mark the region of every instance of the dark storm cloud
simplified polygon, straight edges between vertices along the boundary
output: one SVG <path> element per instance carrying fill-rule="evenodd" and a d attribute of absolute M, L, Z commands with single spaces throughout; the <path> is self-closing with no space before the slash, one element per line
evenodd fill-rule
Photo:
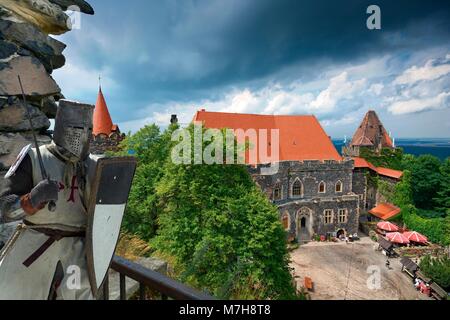
<path fill-rule="evenodd" d="M 79 61 L 88 67 L 100 69 L 104 66 L 112 67 L 111 77 L 120 84 L 122 91 L 113 94 L 114 103 L 123 105 L 133 99 L 133 108 L 141 108 L 150 103 L 162 103 L 166 101 L 191 101 L 205 97 L 213 99 L 220 96 L 227 88 L 242 85 L 258 87 L 265 85 L 265 81 L 286 81 L 290 72 L 284 72 L 282 80 L 277 78 L 277 72 L 291 68 L 296 71 L 292 77 L 309 79 L 320 72 L 320 68 L 339 63 L 361 61 L 376 55 L 398 51 L 406 55 L 429 46 L 448 41 L 450 29 L 450 1 L 408 1 L 404 0 L 368 1 L 361 0 L 347 1 L 252 0 L 154 1 L 143 0 L 115 1 L 91 1 L 96 10 L 96 16 L 85 18 L 83 27 L 92 38 L 88 41 L 71 34 L 66 37 L 75 41 L 76 48 L 72 48 L 73 56 L 82 57 Z M 372 4 L 380 5 L 382 15 L 382 30 L 370 31 L 366 28 L 366 8 Z"/>
<path fill-rule="evenodd" d="M 86 50 L 95 53 L 90 62 L 96 67 L 113 62 L 120 63 L 116 69 L 116 78 L 124 78 L 130 85 L 130 89 L 137 89 L 136 84 L 144 85 L 155 96 L 161 96 L 178 91 L 181 99 L 185 91 L 195 91 L 260 78 L 271 74 L 283 67 L 298 63 L 311 63 L 323 57 L 337 62 L 391 50 L 431 44 L 443 37 L 448 37 L 450 26 L 450 1 L 313 1 L 284 0 L 272 1 L 267 0 L 223 1 L 161 1 L 135 0 L 130 1 L 92 1 L 99 18 L 103 20 L 99 30 L 106 38 L 115 39 L 117 44 L 113 51 L 106 52 L 94 42 Z M 382 8 L 382 31 L 369 31 L 366 27 L 366 8 L 375 2 Z M 415 28 L 424 28 L 410 36 L 407 31 Z M 387 35 L 400 32 L 398 37 L 392 38 Z M 142 65 L 149 65 L 149 69 L 142 70 Z M 149 61 L 135 62 L 140 59 L 145 60 L 145 55 Z"/>

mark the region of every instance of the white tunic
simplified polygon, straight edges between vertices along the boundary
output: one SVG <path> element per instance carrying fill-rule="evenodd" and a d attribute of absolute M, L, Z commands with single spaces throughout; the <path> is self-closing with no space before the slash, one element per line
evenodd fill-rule
<path fill-rule="evenodd" d="M 28 267 L 24 266 L 23 262 L 48 240 L 48 236 L 34 230 L 26 229 L 19 232 L 17 239 L 6 255 L 0 262 L 0 300 L 44 300 L 48 298 L 51 284 L 59 260 L 62 265 L 65 276 L 57 292 L 58 299 L 93 299 L 92 295 L 87 270 L 84 238 L 64 238 L 55 242 L 33 263 Z M 40 149 L 45 168 L 51 179 L 58 182 L 60 188 L 55 212 L 50 212 L 47 207 L 30 217 L 26 217 L 26 221 L 36 225 L 49 225 L 54 229 L 73 231 L 85 230 L 87 222 L 87 213 L 85 207 L 89 203 L 90 193 L 90 185 L 95 171 L 96 159 L 91 155 L 88 160 L 86 189 L 82 197 L 75 177 L 65 179 L 65 171 L 70 170 L 71 165 L 61 161 L 48 151 L 47 147 L 43 145 Z M 33 184 L 36 185 L 43 180 L 35 148 L 28 151 L 31 159 L 33 172 Z"/>

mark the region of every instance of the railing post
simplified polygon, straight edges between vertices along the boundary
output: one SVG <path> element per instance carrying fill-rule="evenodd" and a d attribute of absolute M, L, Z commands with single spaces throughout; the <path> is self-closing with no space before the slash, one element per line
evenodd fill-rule
<path fill-rule="evenodd" d="M 125 275 L 121 273 L 120 276 L 120 300 L 125 300 L 127 299 L 126 294 L 126 279 Z"/>
<path fill-rule="evenodd" d="M 103 286 L 103 300 L 109 300 L 109 275 L 107 272 L 107 274 L 104 281 Z"/>
<path fill-rule="evenodd" d="M 145 288 L 146 288 L 144 284 L 142 283 L 140 283 L 139 291 L 140 299 L 140 300 L 144 300 L 146 299 L 145 294 Z"/>

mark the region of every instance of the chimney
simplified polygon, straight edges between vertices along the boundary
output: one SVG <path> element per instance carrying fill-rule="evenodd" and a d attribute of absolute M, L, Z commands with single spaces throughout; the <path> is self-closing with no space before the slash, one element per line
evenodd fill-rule
<path fill-rule="evenodd" d="M 176 114 L 173 114 L 172 116 L 171 114 L 171 118 L 170 123 L 172 124 L 176 124 L 178 123 L 178 119 Z"/>

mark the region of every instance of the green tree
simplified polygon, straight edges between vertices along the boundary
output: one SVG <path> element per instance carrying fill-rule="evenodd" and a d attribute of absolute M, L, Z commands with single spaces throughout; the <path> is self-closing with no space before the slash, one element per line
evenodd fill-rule
<path fill-rule="evenodd" d="M 382 167 L 389 168 L 397 170 L 401 170 L 402 168 L 403 149 L 399 148 L 393 149 L 388 148 L 384 148 L 378 153 L 373 150 L 369 148 L 361 148 L 360 152 L 360 156 L 370 162 L 374 165 L 378 167 Z"/>
<path fill-rule="evenodd" d="M 176 126 L 170 126 L 165 132 L 161 133 L 159 127 L 154 124 L 145 126 L 133 135 L 129 134 L 121 145 L 121 151 L 115 155 L 127 155 L 131 153 L 138 159 L 138 165 L 131 189 L 126 212 L 122 226 L 128 232 L 135 234 L 144 239 L 148 240 L 154 236 L 157 228 L 158 202 L 158 198 L 156 194 L 155 185 L 161 178 L 163 174 L 162 169 L 165 162 L 169 154 L 171 145 L 171 134 L 176 128 Z"/>
<path fill-rule="evenodd" d="M 450 244 L 450 216 L 443 218 L 425 218 L 421 217 L 417 214 L 417 210 L 414 206 L 410 205 L 402 208 L 402 214 L 403 220 L 407 227 L 410 229 L 426 235 L 431 242 L 438 243 L 445 246 Z"/>
<path fill-rule="evenodd" d="M 433 258 L 429 255 L 424 257 L 421 261 L 419 265 L 421 270 L 424 274 L 432 279 L 444 289 L 448 291 L 450 290 L 450 260 L 447 256 L 443 256 L 439 258 Z"/>
<path fill-rule="evenodd" d="M 403 162 L 404 168 L 410 171 L 412 175 L 411 181 L 414 203 L 418 208 L 429 209 L 433 209 L 435 202 L 432 200 L 436 197 L 441 185 L 442 175 L 440 171 L 441 163 L 437 157 L 430 155 L 421 155 L 413 160 L 411 157 L 407 157 Z"/>
<path fill-rule="evenodd" d="M 175 269 L 183 281 L 201 289 L 205 289 L 220 298 L 263 299 L 292 298 L 296 296 L 288 266 L 288 255 L 286 245 L 286 235 L 281 224 L 278 211 L 254 183 L 249 175 L 245 166 L 229 164 L 224 165 L 216 164 L 208 165 L 178 164 L 168 161 L 164 168 L 164 175 L 156 188 L 162 210 L 159 219 L 160 227 L 153 243 L 161 254 L 172 258 Z"/>
<path fill-rule="evenodd" d="M 437 197 L 434 199 L 437 205 L 437 209 L 443 212 L 446 212 L 447 215 L 450 215 L 450 157 L 443 162 L 440 170 L 442 176 L 440 185 L 440 189 L 437 193 Z"/>
<path fill-rule="evenodd" d="M 392 202 L 396 205 L 400 207 L 402 207 L 413 204 L 413 194 L 412 190 L 411 183 L 412 176 L 410 171 L 404 169 L 402 179 L 400 182 L 395 185 L 394 190 L 394 194 L 392 200 Z"/>

